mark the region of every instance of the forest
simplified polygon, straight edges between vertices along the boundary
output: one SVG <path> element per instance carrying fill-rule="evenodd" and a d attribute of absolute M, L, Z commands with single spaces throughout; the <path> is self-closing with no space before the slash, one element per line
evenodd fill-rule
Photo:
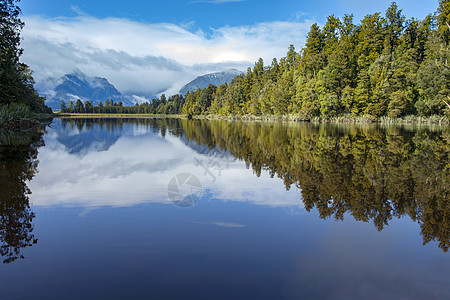
<path fill-rule="evenodd" d="M 449 48 L 450 36 L 450 1 L 441 0 L 437 12 L 429 15 L 424 20 L 406 19 L 395 2 L 390 5 L 383 17 L 380 13 L 368 14 L 356 25 L 353 20 L 353 15 L 345 15 L 342 19 L 331 15 L 323 27 L 313 24 L 308 34 L 305 47 L 298 53 L 291 44 L 286 55 L 278 61 L 274 59 L 267 67 L 261 58 L 245 75 L 236 77 L 229 85 L 213 86 L 188 94 L 182 111 L 186 114 L 255 115 L 286 115 L 293 114 L 302 118 L 323 117 L 327 118 L 342 115 L 357 116 L 370 115 L 378 118 L 383 116 L 398 117 L 413 115 L 425 116 L 450 114 L 450 71 L 448 63 L 450 56 Z"/>
<path fill-rule="evenodd" d="M 267 66 L 261 58 L 247 72 L 237 76 L 230 84 L 223 84 L 218 87 L 212 85 L 188 94 L 184 97 L 180 95 L 173 96 L 168 99 L 164 95 L 150 103 L 145 103 L 128 108 L 122 108 L 118 105 L 107 105 L 92 109 L 96 112 L 106 111 L 108 106 L 117 112 L 196 115 L 212 115 L 237 116 L 242 115 L 265 116 L 293 116 L 298 119 L 308 120 L 315 117 L 326 118 L 345 116 L 352 118 L 364 116 L 397 118 L 411 115 L 424 117 L 437 116 L 450 116 L 450 70 L 448 62 L 450 55 L 450 0 L 440 0 L 437 11 L 422 20 L 413 18 L 407 19 L 394 1 L 388 8 L 384 15 L 377 13 L 367 15 L 356 25 L 352 15 L 345 15 L 342 19 L 331 15 L 322 27 L 317 24 L 312 25 L 308 34 L 305 47 L 298 52 L 291 44 L 285 56 L 279 60 L 275 59 Z M 87 102 L 84 109 L 78 102 L 68 107 L 64 107 L 66 112 L 86 112 L 92 110 Z"/>

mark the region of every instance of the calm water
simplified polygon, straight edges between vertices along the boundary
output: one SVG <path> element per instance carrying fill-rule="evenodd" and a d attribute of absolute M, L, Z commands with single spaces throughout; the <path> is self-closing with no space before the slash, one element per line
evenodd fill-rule
<path fill-rule="evenodd" d="M 136 120 L 77 120 L 68 121 L 55 120 L 44 132 L 34 132 L 17 136 L 0 135 L 0 227 L 1 258 L 4 263 L 0 265 L 0 299 L 450 299 L 450 257 L 448 252 L 450 221 L 450 130 L 446 128 L 420 128 L 365 126 L 341 126 L 298 124 L 140 119 Z"/>

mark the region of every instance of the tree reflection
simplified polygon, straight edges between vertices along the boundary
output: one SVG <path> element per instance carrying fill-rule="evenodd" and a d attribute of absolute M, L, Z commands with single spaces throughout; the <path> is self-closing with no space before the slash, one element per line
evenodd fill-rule
<path fill-rule="evenodd" d="M 435 239 L 442 250 L 448 251 L 450 235 L 450 204 L 449 193 L 450 171 L 450 134 L 449 129 L 433 131 L 426 128 L 410 130 L 400 127 L 381 128 L 377 126 L 346 126 L 330 125 L 314 126 L 309 124 L 267 123 L 185 120 L 182 125 L 187 138 L 192 141 L 212 147 L 218 145 L 220 149 L 227 150 L 250 166 L 259 177 L 263 169 L 283 180 L 287 189 L 294 185 L 301 189 L 304 206 L 309 212 L 316 207 L 322 219 L 332 217 L 338 220 L 343 220 L 345 215 L 350 215 L 357 220 L 367 222 L 371 220 L 378 230 L 382 230 L 392 218 L 399 218 L 406 215 L 420 224 L 424 245 Z"/>
<path fill-rule="evenodd" d="M 11 263 L 19 258 L 24 258 L 20 251 L 25 247 L 29 247 L 38 242 L 33 233 L 34 227 L 32 223 L 35 216 L 30 207 L 28 195 L 31 193 L 25 181 L 31 180 L 37 171 L 38 159 L 37 161 L 38 148 L 43 146 L 42 133 L 40 130 L 32 130 L 27 132 L 19 133 L 0 132 L 0 244 L 0 252 L 3 257 L 3 263 Z"/>

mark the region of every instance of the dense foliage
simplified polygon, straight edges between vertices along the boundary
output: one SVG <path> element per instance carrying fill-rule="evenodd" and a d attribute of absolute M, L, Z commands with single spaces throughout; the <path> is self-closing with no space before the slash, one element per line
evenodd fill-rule
<path fill-rule="evenodd" d="M 369 115 L 376 117 L 401 117 L 407 115 L 416 115 L 425 116 L 450 114 L 450 69 L 448 64 L 450 35 L 450 1 L 441 0 L 437 12 L 433 15 L 428 15 L 424 20 L 406 19 L 394 1 L 383 16 L 379 13 L 367 15 L 359 24 L 354 24 L 352 15 L 346 15 L 342 18 L 329 16 L 325 25 L 321 28 L 316 24 L 312 25 L 304 48 L 298 53 L 291 44 L 286 56 L 279 61 L 275 59 L 267 67 L 261 58 L 245 75 L 237 76 L 229 85 L 211 86 L 186 95 L 186 103 L 183 108 L 183 113 L 192 115 L 207 114 L 234 115 L 284 115 L 293 114 L 306 119 L 313 117 L 334 117 L 340 115 L 356 116 Z"/>
<path fill-rule="evenodd" d="M 26 64 L 20 62 L 20 57 L 23 51 L 20 47 L 20 34 L 24 24 L 19 17 L 20 9 L 16 4 L 21 0 L 0 0 L 0 106 L 4 107 L 8 107 L 13 104 L 27 107 L 34 112 L 44 112 L 51 113 L 51 110 L 44 103 L 44 98 L 40 97 L 34 88 L 34 81 L 32 77 L 32 72 Z"/>

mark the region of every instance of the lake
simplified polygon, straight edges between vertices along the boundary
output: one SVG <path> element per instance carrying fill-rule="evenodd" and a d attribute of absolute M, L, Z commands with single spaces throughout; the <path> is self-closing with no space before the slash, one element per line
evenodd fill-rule
<path fill-rule="evenodd" d="M 309 124 L 305 123 L 253 122 L 163 119 L 56 119 L 46 129 L 16 135 L 0 134 L 0 210 L 1 230 L 0 299 L 450 299 L 450 257 L 447 251 L 450 243 L 450 127 Z"/>

